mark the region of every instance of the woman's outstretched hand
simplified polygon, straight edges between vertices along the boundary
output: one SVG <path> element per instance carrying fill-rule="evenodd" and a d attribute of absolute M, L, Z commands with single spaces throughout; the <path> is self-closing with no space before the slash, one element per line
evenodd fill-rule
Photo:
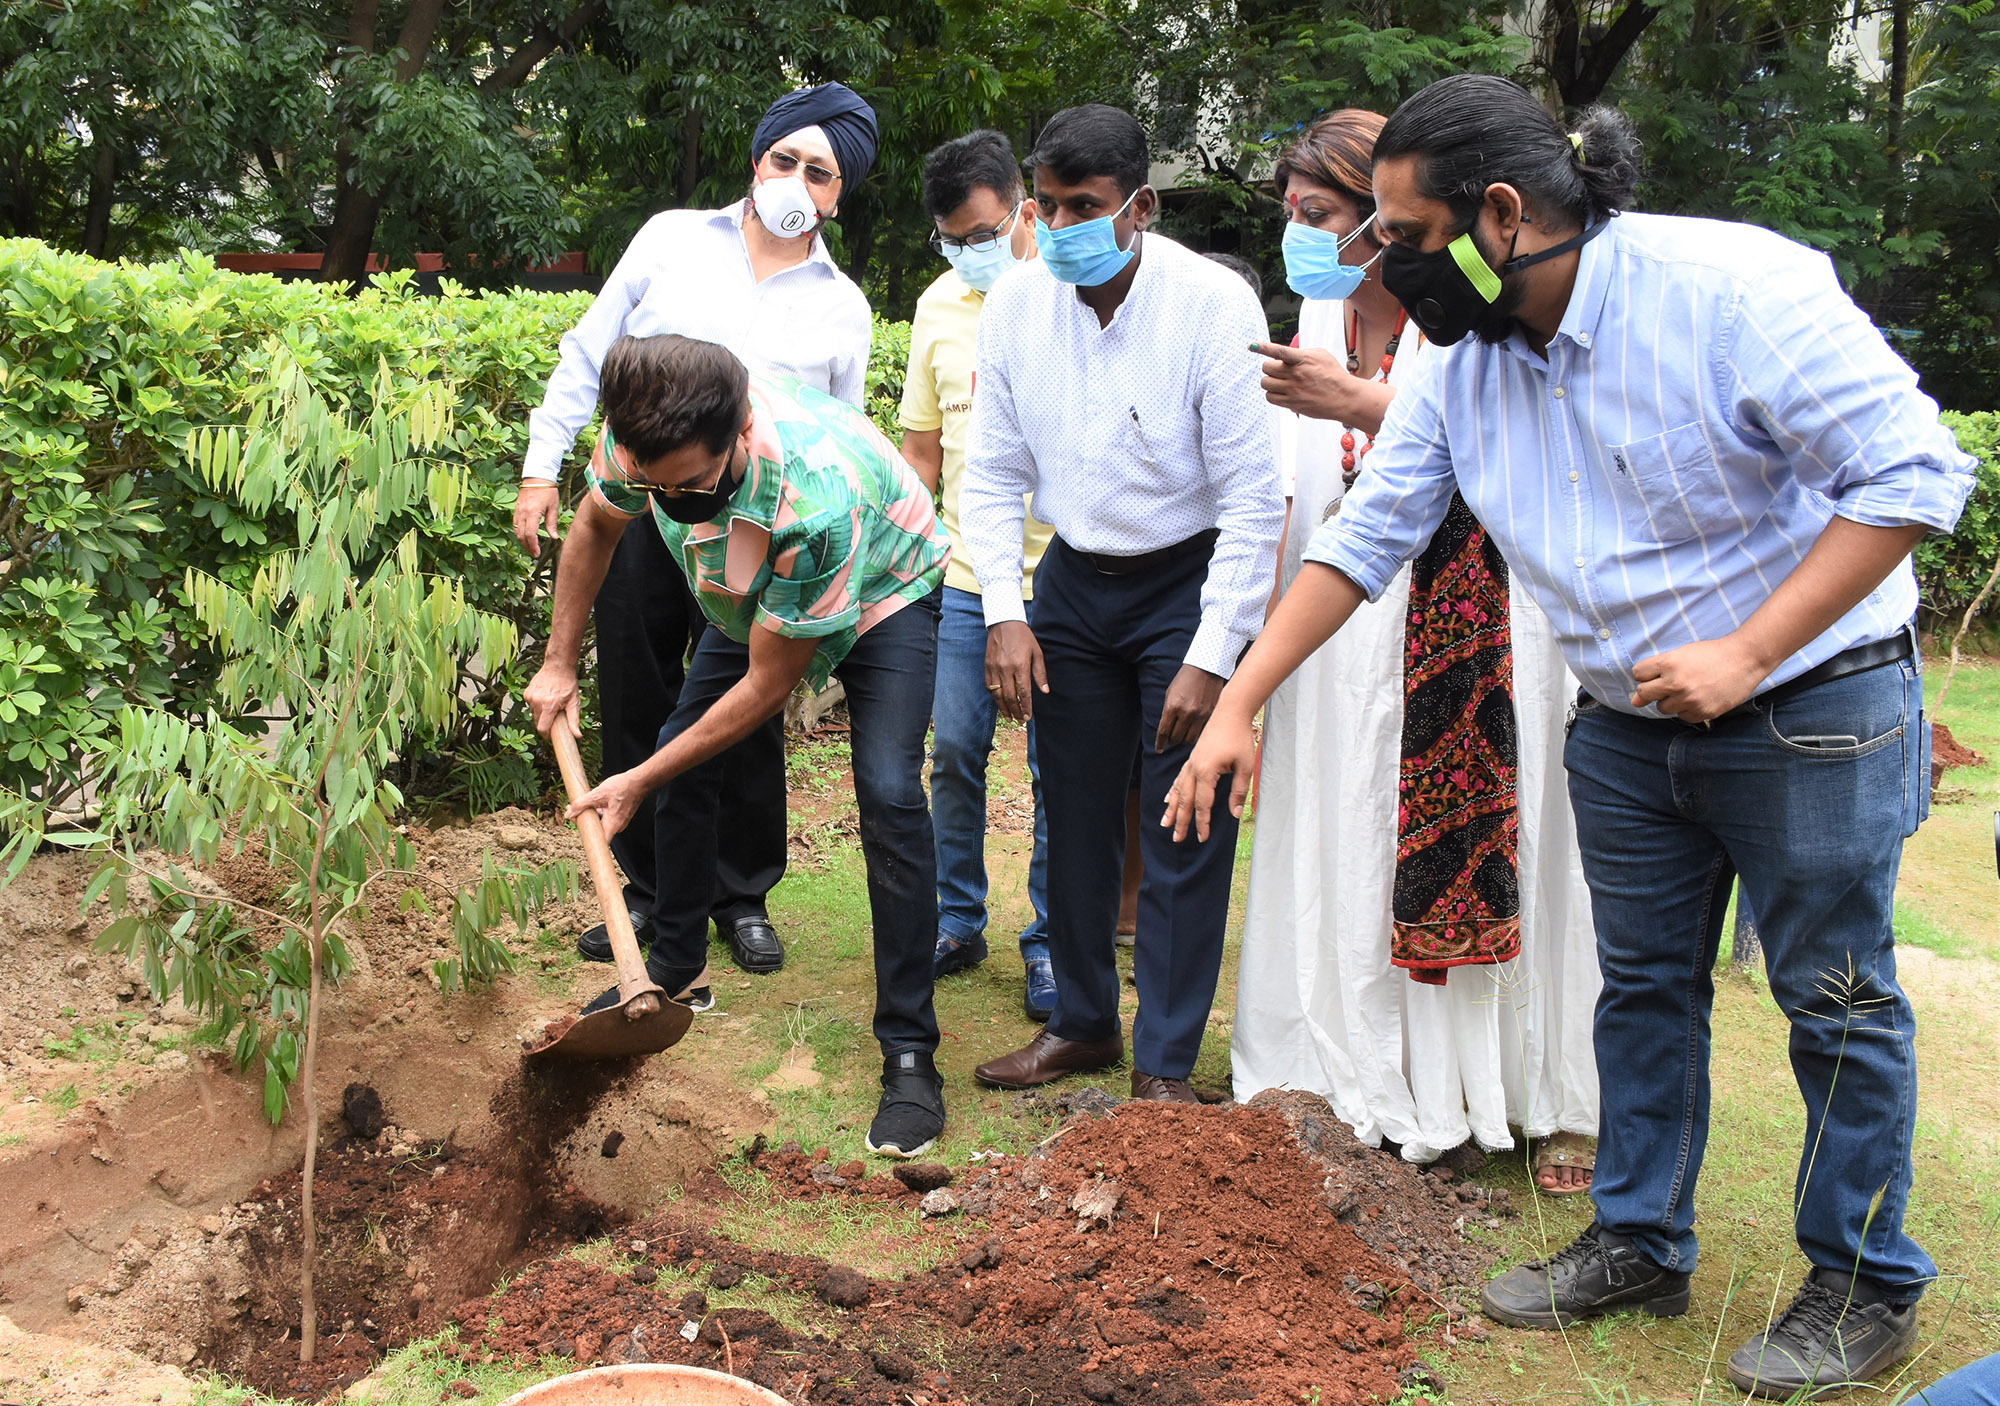
<path fill-rule="evenodd" d="M 1210 817 L 1222 777 L 1229 777 L 1228 812 L 1240 819 L 1256 762 L 1256 737 L 1249 719 L 1230 711 L 1226 700 L 1214 711 L 1168 795 L 1162 826 L 1171 829 L 1176 843 L 1185 839 L 1192 824 L 1197 840 L 1206 843 L 1210 833 Z"/>

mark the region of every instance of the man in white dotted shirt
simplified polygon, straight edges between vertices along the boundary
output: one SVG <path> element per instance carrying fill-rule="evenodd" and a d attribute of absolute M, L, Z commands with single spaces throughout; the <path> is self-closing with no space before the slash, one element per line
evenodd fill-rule
<path fill-rule="evenodd" d="M 981 589 L 988 634 L 987 685 L 1009 717 L 1035 721 L 1048 824 L 1049 941 L 1058 992 L 1053 1016 L 1031 1044 L 976 1069 L 985 1084 L 1020 1089 L 1124 1059 L 1114 942 L 1126 832 L 1125 799 L 1135 745 L 1144 738 L 1142 815 L 1160 816 L 1167 791 L 1236 662 L 1260 627 L 1284 512 L 1273 418 L 1243 347 L 1268 335 L 1263 310 L 1240 276 L 1147 229 L 1157 209 L 1143 128 L 1126 112 L 1088 104 L 1053 116 L 1032 155 L 1041 258 L 1002 276 L 985 301 L 960 521 Z M 1142 823 L 1144 864 L 1135 970 L 1140 1006 L 1133 1030 L 1132 1095 L 1192 1103 L 1188 1084 L 1220 970 L 1233 864 L 1234 819 L 1219 806 L 1212 821 L 1226 841 L 1207 850 Z M 1036 573 L 1032 613 L 1021 590 L 1023 495 L 1057 534 Z"/>

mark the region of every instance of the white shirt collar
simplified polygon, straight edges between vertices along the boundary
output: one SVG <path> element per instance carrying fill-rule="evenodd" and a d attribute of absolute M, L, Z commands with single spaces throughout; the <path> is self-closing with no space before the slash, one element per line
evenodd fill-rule
<path fill-rule="evenodd" d="M 735 230 L 740 240 L 744 238 L 742 231 L 753 202 L 746 196 L 709 214 L 710 223 L 729 227 Z M 832 258 L 821 233 L 815 232 L 806 264 L 819 264 L 836 273 L 842 272 Z M 747 259 L 747 241 L 745 245 Z M 780 273 L 792 271 L 788 269 Z"/>

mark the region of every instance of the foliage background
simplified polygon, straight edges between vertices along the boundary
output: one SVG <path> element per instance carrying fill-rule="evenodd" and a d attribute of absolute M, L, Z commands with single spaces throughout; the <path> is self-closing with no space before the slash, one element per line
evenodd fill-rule
<path fill-rule="evenodd" d="M 189 570 L 241 590 L 278 552 L 298 547 L 293 519 L 281 505 L 218 491 L 187 456 L 190 429 L 243 423 L 279 366 L 293 363 L 335 411 L 362 415 L 435 382 L 447 391 L 452 423 L 430 456 L 465 479 L 465 505 L 450 517 L 412 511 L 387 518 L 353 557 L 367 571 L 407 532 L 415 532 L 422 571 L 462 583 L 469 606 L 511 622 L 522 648 L 502 663 L 467 645 L 456 654 L 458 708 L 442 726 L 416 725 L 389 776 L 406 792 L 488 809 L 539 793 L 538 749 L 519 697 L 540 659 L 556 552 L 531 562 L 513 540 L 509 520 L 530 407 L 538 403 L 560 337 L 583 311 L 586 294 L 476 293 L 448 285 L 444 297 L 417 296 L 407 273 L 379 276 L 357 297 L 323 284 L 224 273 L 198 253 L 150 266 L 104 263 L 25 241 L 0 242 L 0 620 L 0 791 L 71 809 L 88 797 L 117 713 L 128 704 L 255 725 L 218 694 L 218 663 L 184 593 Z M 1980 485 L 1954 538 L 1928 541 L 1917 552 L 1928 624 L 1942 615 L 1954 621 L 1985 580 L 2000 549 L 2000 414 L 1949 417 L 1963 444 L 1982 458 Z M 878 321 L 868 378 L 869 411 L 892 436 L 908 349 L 908 324 Z M 581 454 L 571 455 L 566 497 L 579 489 Z"/>
<path fill-rule="evenodd" d="M 890 319 L 906 317 L 934 269 L 917 180 L 925 151 L 980 124 L 1005 130 L 1023 153 L 1053 110 L 1086 99 L 1127 104 L 1150 124 L 1172 231 L 1200 247 L 1244 254 L 1265 272 L 1281 329 L 1295 306 L 1277 276 L 1278 209 L 1262 185 L 1272 151 L 1314 115 L 1345 104 L 1387 109 L 1430 80 L 1459 68 L 1514 74 L 1560 111 L 1603 99 L 1630 111 L 1648 143 L 1645 208 L 1756 221 L 1828 250 L 1858 298 L 1893 332 L 1945 407 L 1979 411 L 2000 402 L 2000 205 L 1994 145 L 2000 126 L 2000 17 L 1993 0 L 1017 0 L 998 6 L 963 0 L 480 0 L 63 0 L 0 7 L 0 230 L 99 255 L 163 258 L 176 248 L 324 250 L 332 277 L 357 283 L 371 247 L 399 267 L 418 249 L 443 251 L 467 280 L 582 247 L 602 272 L 649 213 L 668 206 L 719 204 L 744 192 L 749 134 L 767 102 L 799 82 L 841 78 L 876 105 L 886 139 L 875 174 L 847 197 L 833 236 L 838 255 Z"/>
<path fill-rule="evenodd" d="M 520 692 L 540 660 L 555 553 L 531 562 L 514 541 L 509 524 L 530 409 L 539 402 L 560 338 L 587 306 L 587 294 L 484 294 L 449 287 L 444 297 L 417 296 L 407 273 L 380 276 L 356 298 L 331 286 L 220 272 L 201 254 L 148 266 L 104 263 L 25 241 L 0 241 L 0 736 L 0 789 L 70 807 L 88 797 L 100 748 L 125 704 L 252 723 L 218 697 L 218 664 L 181 585 L 189 569 L 241 590 L 277 551 L 298 546 L 293 518 L 283 506 L 216 491 L 187 456 L 189 430 L 243 422 L 280 363 L 293 362 L 336 412 L 363 415 L 432 381 L 449 388 L 451 427 L 429 453 L 436 464 L 465 473 L 465 504 L 450 518 L 411 510 L 384 522 L 354 557 L 368 571 L 406 531 L 416 532 L 422 570 L 463 584 L 469 605 L 512 622 L 523 648 L 502 664 L 467 646 L 456 655 L 459 707 L 442 728 L 418 725 L 392 776 L 405 791 L 488 809 L 540 792 L 536 746 Z M 876 421 L 892 425 L 908 349 L 907 324 L 878 324 L 868 383 Z M 582 457 L 575 455 L 566 490 L 573 497 Z"/>

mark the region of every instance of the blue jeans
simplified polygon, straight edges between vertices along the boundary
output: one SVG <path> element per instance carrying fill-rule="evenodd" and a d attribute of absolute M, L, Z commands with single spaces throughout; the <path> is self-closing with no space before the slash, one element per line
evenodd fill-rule
<path fill-rule="evenodd" d="M 987 817 L 986 774 L 998 716 L 997 706 L 985 685 L 986 629 L 980 595 L 945 586 L 938 638 L 937 674 L 932 709 L 933 735 L 931 801 L 936 840 L 938 929 L 955 940 L 978 936 L 986 929 L 988 884 L 984 856 Z M 1028 757 L 1034 800 L 1033 846 L 1028 877 L 1028 896 L 1035 916 L 1019 937 L 1023 958 L 1047 957 L 1046 825 L 1032 723 L 1029 728 Z"/>
<path fill-rule="evenodd" d="M 1934 1262 L 1904 1231 L 1917 1086 L 1912 1007 L 1897 984 L 1890 914 L 1902 843 L 1928 809 L 1928 735 L 1918 666 L 1910 660 L 1827 682 L 1704 728 L 1633 716 L 1582 697 L 1564 754 L 1586 878 L 1591 892 L 1603 982 L 1593 1032 L 1602 1093 L 1599 1144 L 1591 1191 L 1599 1222 L 1666 1267 L 1690 1271 L 1696 1262 L 1695 1191 L 1709 1126 L 1712 973 L 1732 877 L 1756 915 L 1772 995 L 1791 1022 L 1790 1058 L 1808 1116 L 1794 1199 L 1797 1243 L 1813 1265 L 1872 1278 L 1896 1304 L 1914 1303 L 1937 1273 Z"/>
<path fill-rule="evenodd" d="M 882 619 L 862 634 L 833 673 L 844 684 L 849 712 L 852 765 L 872 924 L 876 998 L 874 1031 L 885 1055 L 910 1049 L 935 1050 L 940 1039 L 933 1004 L 933 959 L 936 929 L 935 847 L 921 776 L 940 606 L 935 592 Z M 659 871 L 650 962 L 673 968 L 699 967 L 705 958 L 726 753 L 698 764 L 671 780 L 655 794 Z M 661 748 L 689 727 L 748 671 L 748 648 L 710 625 L 696 648 L 678 704 L 658 738 Z"/>
<path fill-rule="evenodd" d="M 1978 1359 L 1912 1395 L 1908 1406 L 2000 1406 L 2000 1353 Z"/>

